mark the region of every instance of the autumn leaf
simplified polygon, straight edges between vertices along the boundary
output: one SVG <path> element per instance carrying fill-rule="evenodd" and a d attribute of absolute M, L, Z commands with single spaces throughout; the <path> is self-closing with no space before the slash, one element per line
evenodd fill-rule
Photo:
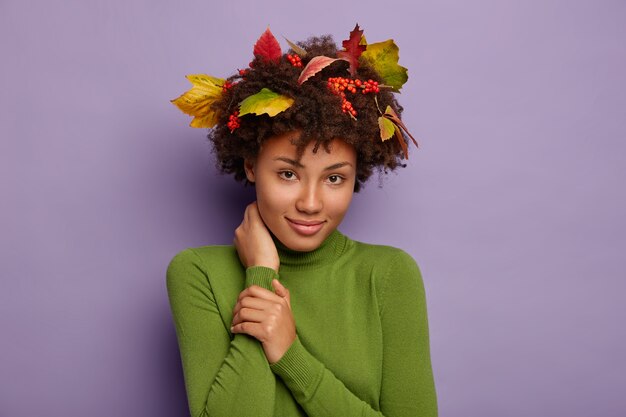
<path fill-rule="evenodd" d="M 192 83 L 193 87 L 189 90 L 177 98 L 170 101 L 175 105 L 183 112 L 194 117 L 190 124 L 191 127 L 200 128 L 210 128 L 216 125 L 218 116 L 217 112 L 211 109 L 212 104 L 222 98 L 224 79 L 222 79 L 203 74 L 198 74 L 194 75 L 187 75 L 186 78 Z"/>
<path fill-rule="evenodd" d="M 332 58 L 325 56 L 316 56 L 310 60 L 301 73 L 298 79 L 298 84 L 302 84 L 308 79 L 323 69 L 339 59 L 337 58 Z"/>
<path fill-rule="evenodd" d="M 266 30 L 257 41 L 254 46 L 254 55 L 262 58 L 266 62 L 273 62 L 278 63 L 282 56 L 282 52 L 279 44 L 277 40 L 271 32 L 268 26 Z"/>
<path fill-rule="evenodd" d="M 394 123 L 385 117 L 381 116 L 378 119 L 379 128 L 380 130 L 380 135 L 383 142 L 391 138 L 394 134 L 396 127 Z"/>
<path fill-rule="evenodd" d="M 239 115 L 240 117 L 247 114 L 257 114 L 255 115 L 268 114 L 271 118 L 292 106 L 294 102 L 292 98 L 278 94 L 264 87 L 260 92 L 248 97 L 241 102 L 240 105 Z"/>
<path fill-rule="evenodd" d="M 408 79 L 407 68 L 403 67 L 398 64 L 399 58 L 399 49 L 392 39 L 386 41 L 367 45 L 367 49 L 362 53 L 361 58 L 371 67 L 376 71 L 381 78 L 384 84 L 392 87 L 393 91 L 397 92 Z"/>
<path fill-rule="evenodd" d="M 303 58 L 307 55 L 307 51 L 293 42 L 286 38 L 284 38 L 294 52 L 302 58 Z"/>
<path fill-rule="evenodd" d="M 392 121 L 396 126 L 404 131 L 412 140 L 416 147 L 418 147 L 418 144 L 415 138 L 410 133 L 405 125 L 394 110 L 389 106 L 387 106 L 386 111 L 382 116 Z"/>
<path fill-rule="evenodd" d="M 408 159 L 408 148 L 407 144 L 404 139 L 402 132 L 403 131 L 411 138 L 416 147 L 418 146 L 416 141 L 407 129 L 403 122 L 400 119 L 395 111 L 390 107 L 392 106 L 387 106 L 385 113 L 381 117 L 391 122 L 394 126 L 394 130 L 395 136 L 403 152 L 405 159 Z M 382 136 L 382 127 L 381 129 L 381 138 Z M 379 124 L 380 126 L 380 119 Z"/>
<path fill-rule="evenodd" d="M 408 160 L 408 147 L 401 132 L 399 128 L 396 127 L 394 130 L 395 132 L 395 136 L 403 152 L 404 156 L 404 158 Z"/>
<path fill-rule="evenodd" d="M 366 46 L 361 44 L 363 34 L 363 30 L 360 30 L 357 23 L 354 30 L 350 32 L 350 36 L 348 40 L 343 40 L 342 45 L 345 51 L 339 51 L 337 55 L 349 62 L 350 66 L 349 70 L 352 77 L 354 77 L 359 66 L 359 62 L 358 60 L 362 53 L 366 50 Z"/>

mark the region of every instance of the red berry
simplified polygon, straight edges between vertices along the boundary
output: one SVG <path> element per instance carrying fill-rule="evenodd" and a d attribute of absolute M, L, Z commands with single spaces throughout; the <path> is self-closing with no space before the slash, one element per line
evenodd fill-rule
<path fill-rule="evenodd" d="M 239 112 L 240 111 L 236 110 L 229 116 L 229 120 L 227 123 L 227 127 L 230 129 L 231 133 L 240 126 L 240 119 L 238 116 Z"/>

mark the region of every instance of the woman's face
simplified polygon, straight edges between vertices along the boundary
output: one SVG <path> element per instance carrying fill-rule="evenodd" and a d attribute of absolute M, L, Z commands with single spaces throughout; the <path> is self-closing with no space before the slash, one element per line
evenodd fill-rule
<path fill-rule="evenodd" d="M 264 141 L 255 161 L 246 161 L 245 167 L 248 180 L 255 183 L 258 209 L 265 224 L 274 235 L 288 248 L 298 251 L 310 251 L 319 247 L 326 237 L 338 227 L 349 207 L 353 194 L 356 177 L 356 152 L 353 146 L 339 139 L 332 140 L 329 153 L 321 145 L 316 153 L 312 152 L 314 142 L 309 143 L 300 159 L 297 159 L 297 148 L 289 141 L 299 132 L 290 132 L 286 134 L 275 136 Z"/>

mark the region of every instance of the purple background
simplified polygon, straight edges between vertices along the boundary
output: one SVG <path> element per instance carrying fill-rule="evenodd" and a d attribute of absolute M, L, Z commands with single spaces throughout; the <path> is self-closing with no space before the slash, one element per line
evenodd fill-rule
<path fill-rule="evenodd" d="M 181 416 L 187 413 L 181 367 L 165 289 L 164 273 L 171 256 L 185 247 L 229 242 L 251 194 L 229 178 L 216 175 L 204 131 L 188 128 L 189 119 L 168 102 L 190 87 L 183 75 L 202 72 L 225 77 L 248 63 L 254 42 L 269 23 L 285 49 L 281 34 L 297 41 L 313 34 L 331 33 L 340 42 L 358 21 L 370 42 L 394 38 L 411 75 L 401 97 L 407 124 L 420 140 L 421 150 L 412 152 L 408 168 L 387 177 L 381 190 L 375 177 L 356 199 L 341 229 L 354 239 L 400 246 L 413 255 L 422 268 L 428 297 L 433 365 L 442 416 L 623 416 L 626 412 L 626 352 L 623 256 L 626 251 L 626 171 L 626 4 L 622 1 L 492 1 L 343 2 L 320 0 L 299 5 L 287 0 L 221 2 L 109 1 L 0 1 L 0 278 L 0 416 Z"/>

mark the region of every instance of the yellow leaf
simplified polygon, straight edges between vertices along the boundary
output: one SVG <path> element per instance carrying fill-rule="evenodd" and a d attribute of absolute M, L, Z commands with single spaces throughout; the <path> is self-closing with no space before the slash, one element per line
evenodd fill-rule
<path fill-rule="evenodd" d="M 394 123 L 390 120 L 382 116 L 378 118 L 378 122 L 380 131 L 380 135 L 383 142 L 389 139 L 394 135 L 396 127 Z"/>
<path fill-rule="evenodd" d="M 183 112 L 194 117 L 190 126 L 198 128 L 209 128 L 214 127 L 218 120 L 218 116 L 217 112 L 211 109 L 212 104 L 221 98 L 223 93 L 223 85 L 226 80 L 202 74 L 196 74 L 185 77 L 192 83 L 192 88 L 177 98 L 170 101 L 174 104 Z"/>
<path fill-rule="evenodd" d="M 257 93 L 244 99 L 240 104 L 240 108 L 239 117 L 248 114 L 257 114 L 255 115 L 268 114 L 271 118 L 292 106 L 294 102 L 292 98 L 278 94 L 266 88 L 264 88 Z"/>

